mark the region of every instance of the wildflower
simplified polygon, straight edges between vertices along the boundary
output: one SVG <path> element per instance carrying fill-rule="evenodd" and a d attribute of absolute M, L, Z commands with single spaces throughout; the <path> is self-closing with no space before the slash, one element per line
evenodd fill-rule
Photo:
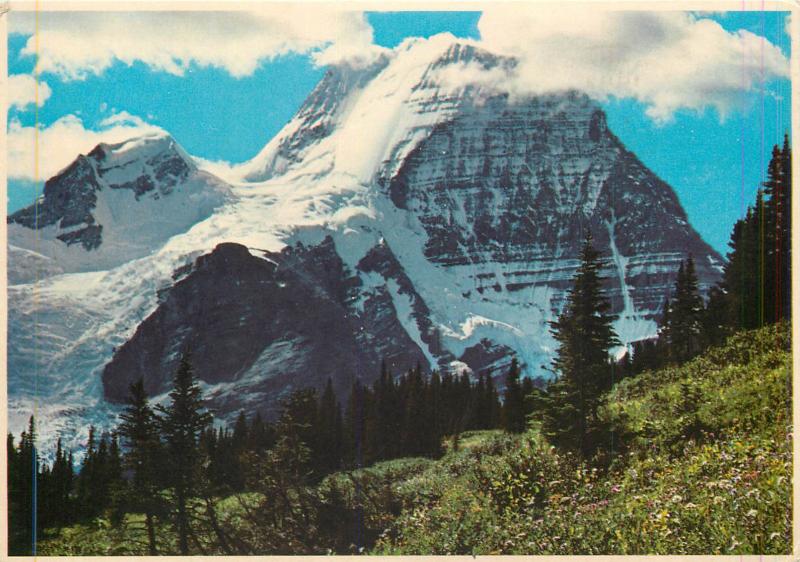
<path fill-rule="evenodd" d="M 619 493 L 621 490 L 620 486 L 616 485 L 614 485 L 613 487 L 612 485 L 611 492 L 614 493 Z"/>
<path fill-rule="evenodd" d="M 752 509 L 748 511 L 746 515 L 748 517 L 753 517 L 757 516 L 758 513 L 756 509 Z"/>
<path fill-rule="evenodd" d="M 677 503 L 682 501 L 683 498 L 680 495 L 676 494 L 672 497 L 672 501 Z"/>

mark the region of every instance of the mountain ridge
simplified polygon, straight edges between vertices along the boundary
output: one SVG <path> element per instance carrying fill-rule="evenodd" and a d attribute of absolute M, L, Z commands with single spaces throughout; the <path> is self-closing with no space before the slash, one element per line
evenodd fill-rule
<path fill-rule="evenodd" d="M 18 422 L 31 395 L 25 373 L 40 373 L 40 389 L 56 403 L 81 410 L 73 422 L 55 421 L 63 410 L 53 409 L 48 421 L 71 425 L 77 437 L 85 433 L 82 418 L 113 416 L 116 408 L 103 398 L 119 400 L 132 373 L 143 372 L 162 382 L 149 388 L 160 397 L 177 349 L 157 344 L 157 337 L 191 346 L 212 345 L 215 327 L 201 313 L 181 322 L 174 301 L 199 307 L 225 301 L 215 284 L 235 284 L 223 267 L 214 283 L 197 272 L 222 243 L 244 248 L 235 263 L 292 263 L 293 274 L 253 265 L 272 286 L 281 281 L 298 287 L 295 302 L 311 302 L 310 286 L 348 286 L 346 297 L 329 295 L 324 301 L 341 321 L 324 334 L 305 340 L 301 349 L 277 332 L 259 340 L 265 360 L 254 350 L 229 372 L 203 375 L 224 420 L 251 394 L 267 412 L 289 389 L 325 383 L 308 370 L 329 347 L 326 338 L 342 344 L 342 349 L 408 350 L 407 357 L 392 364 L 399 371 L 419 362 L 429 368 L 500 372 L 515 354 L 529 376 L 545 376 L 555 344 L 548 326 L 561 307 L 577 264 L 577 249 L 588 228 L 605 262 L 606 284 L 621 339 L 626 343 L 653 336 L 663 300 L 671 289 L 680 261 L 694 254 L 703 292 L 718 281 L 723 260 L 691 227 L 675 193 L 624 147 L 608 126 L 601 108 L 584 94 L 570 92 L 519 99 L 480 85 L 451 83 L 465 65 L 478 64 L 489 70 L 513 66 L 507 59 L 440 39 L 430 42 L 410 42 L 369 69 L 331 71 L 310 96 L 297 116 L 224 186 L 232 193 L 209 215 L 148 249 L 149 253 L 114 265 L 41 279 L 34 299 L 30 283 L 11 286 L 10 386 Z M 217 308 L 218 324 L 231 327 L 221 342 L 250 338 L 247 321 L 239 327 L 238 305 Z M 376 354 L 360 370 L 341 365 L 340 387 L 357 375 L 369 381 L 378 375 Z M 78 338 L 73 345 L 54 340 L 52 349 L 29 356 L 41 332 Z M 296 350 L 296 366 L 269 364 L 270 346 Z M 285 326 L 307 322 L 301 308 L 287 306 L 291 299 L 278 306 Z M 329 271 L 315 263 L 322 255 L 341 264 Z M 285 385 L 265 391 L 277 369 Z M 271 310 L 258 309 L 256 324 L 265 326 Z M 224 365 L 206 357 L 209 367 Z M 147 357 L 134 368 L 133 357 Z"/>

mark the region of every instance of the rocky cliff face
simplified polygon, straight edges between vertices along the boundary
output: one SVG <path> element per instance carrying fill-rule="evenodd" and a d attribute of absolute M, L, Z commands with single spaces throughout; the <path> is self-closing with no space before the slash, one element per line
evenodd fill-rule
<path fill-rule="evenodd" d="M 457 82 L 465 70 L 511 71 L 516 61 L 440 38 L 405 44 L 366 69 L 331 69 L 294 119 L 225 187 L 162 150 L 139 152 L 101 146 L 50 181 L 36 224 L 27 210 L 9 219 L 17 233 L 50 228 L 51 254 L 33 256 L 18 233 L 19 263 L 47 265 L 50 276 L 35 285 L 22 280 L 10 290 L 9 380 L 13 412 L 23 411 L 35 372 L 38 392 L 72 412 L 76 435 L 99 410 L 111 417 L 131 382 L 142 376 L 150 393 L 164 396 L 181 352 L 188 346 L 210 403 L 222 417 L 234 415 L 243 405 L 270 413 L 289 389 L 322 385 L 330 376 L 342 397 L 355 376 L 367 381 L 377 376 L 383 358 L 397 372 L 415 366 L 501 373 L 514 353 L 528 376 L 545 376 L 556 346 L 547 324 L 559 313 L 577 266 L 579 246 L 588 230 L 602 253 L 607 290 L 618 318 L 614 326 L 624 343 L 650 337 L 681 260 L 693 254 L 703 290 L 718 281 L 723 260 L 693 230 L 675 194 L 612 134 L 599 105 L 577 91 L 514 99 L 496 88 Z M 158 235 L 129 256 L 121 244 L 143 230 L 141 204 L 149 201 L 164 213 L 182 213 L 173 231 L 155 229 Z M 216 197 L 175 197 L 186 186 L 200 186 L 199 193 L 223 194 L 225 204 L 205 206 Z M 127 196 L 125 205 L 103 215 L 109 193 Z M 112 166 L 108 154 L 129 155 Z"/>
<path fill-rule="evenodd" d="M 190 351 L 197 378 L 208 384 L 207 393 L 222 414 L 234 412 L 245 406 L 272 413 L 278 398 L 297 388 L 323 385 L 331 377 L 340 396 L 345 396 L 356 377 L 369 381 L 377 375 L 383 359 L 389 368 L 399 369 L 427 361 L 398 321 L 391 299 L 378 291 L 355 307 L 354 303 L 359 297 L 360 279 L 347 273 L 330 237 L 310 249 L 299 244 L 277 253 L 250 251 L 243 245 L 227 243 L 219 245 L 210 254 L 200 257 L 184 277 L 161 295 L 161 303 L 155 312 L 139 325 L 133 337 L 118 350 L 102 372 L 106 398 L 124 403 L 130 383 L 142 378 L 150 395 L 168 392 L 182 352 Z M 365 269 L 391 275 L 391 255 L 377 250 L 364 262 Z"/>
<path fill-rule="evenodd" d="M 393 204 L 413 216 L 427 234 L 424 251 L 426 259 L 444 268 L 469 266 L 473 271 L 474 288 L 478 293 L 511 292 L 547 285 L 562 293 L 550 301 L 554 312 L 561 308 L 565 280 L 570 279 L 586 232 L 592 232 L 595 245 L 606 255 L 611 295 L 616 313 L 650 320 L 658 313 L 682 258 L 694 254 L 704 290 L 718 279 L 722 259 L 693 231 L 673 190 L 654 175 L 609 131 L 603 111 L 585 95 L 571 94 L 541 97 L 524 104 L 509 104 L 506 95 L 491 98 L 478 107 L 469 107 L 457 117 L 440 124 L 406 156 L 396 174 L 382 182 Z"/>

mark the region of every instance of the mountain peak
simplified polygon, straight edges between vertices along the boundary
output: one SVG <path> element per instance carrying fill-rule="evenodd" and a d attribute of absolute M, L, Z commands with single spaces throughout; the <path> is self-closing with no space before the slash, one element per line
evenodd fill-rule
<path fill-rule="evenodd" d="M 148 253 L 174 235 L 205 218 L 232 194 L 228 186 L 210 174 L 199 171 L 195 162 L 171 136 L 163 132 L 156 132 L 117 143 L 100 143 L 86 155 L 81 154 L 69 165 L 45 182 L 43 194 L 34 204 L 9 216 L 9 240 L 17 247 L 31 250 L 58 261 L 65 271 L 104 268 Z"/>
<path fill-rule="evenodd" d="M 167 132 L 160 131 L 132 138 L 118 143 L 100 143 L 87 155 L 98 163 L 98 171 L 102 174 L 106 171 L 127 166 L 135 162 L 152 162 L 177 161 L 174 165 L 186 170 L 197 170 L 197 165 L 188 153 Z"/>

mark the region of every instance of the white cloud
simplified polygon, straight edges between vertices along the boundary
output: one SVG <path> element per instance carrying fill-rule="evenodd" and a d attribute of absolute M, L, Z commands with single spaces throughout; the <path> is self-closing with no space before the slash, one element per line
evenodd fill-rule
<path fill-rule="evenodd" d="M 199 168 L 213 174 L 222 179 L 234 183 L 241 180 L 241 164 L 235 164 L 222 160 L 210 160 L 193 155 L 192 157 L 197 164 Z"/>
<path fill-rule="evenodd" d="M 8 106 L 23 110 L 28 106 L 37 103 L 40 108 L 52 94 L 51 90 L 47 83 L 42 81 L 38 82 L 38 101 L 37 98 L 37 82 L 35 78 L 28 74 L 19 74 L 8 76 Z"/>
<path fill-rule="evenodd" d="M 789 76 L 789 63 L 778 47 L 747 31 L 728 32 L 713 20 L 682 12 L 603 12 L 589 9 L 525 10 L 518 4 L 509 9 L 496 8 L 485 11 L 478 24 L 483 46 L 489 50 L 519 57 L 519 65 L 499 82 L 494 76 L 486 80 L 518 96 L 567 89 L 580 89 L 599 99 L 611 96 L 636 99 L 647 105 L 647 114 L 655 120 L 662 122 L 670 119 L 675 110 L 682 108 L 701 110 L 709 106 L 717 109 L 722 117 L 743 102 L 743 93 L 759 88 L 762 80 Z"/>
<path fill-rule="evenodd" d="M 659 122 L 668 121 L 676 109 L 717 109 L 722 117 L 746 101 L 746 93 L 759 89 L 763 80 L 789 75 L 789 63 L 778 47 L 748 31 L 731 33 L 701 13 L 653 11 L 605 11 L 564 7 L 553 9 L 517 4 L 486 8 L 479 22 L 480 44 L 488 50 L 517 57 L 520 63 L 512 70 L 465 65 L 450 76 L 456 84 L 468 79 L 489 89 L 499 89 L 520 96 L 567 89 L 579 89 L 599 99 L 610 96 L 637 99 L 646 105 L 649 116 Z M 101 73 L 117 61 L 127 64 L 141 62 L 157 70 L 181 75 L 193 64 L 220 68 L 239 78 L 251 74 L 263 61 L 288 52 L 311 53 L 317 65 L 336 64 L 364 65 L 386 50 L 372 44 L 372 30 L 363 13 L 327 5 L 267 5 L 262 12 L 44 12 L 40 14 L 39 70 L 74 80 Z M 15 12 L 10 20 L 11 32 L 33 34 L 32 13 Z M 22 52 L 28 56 L 34 52 L 35 39 L 31 36 Z"/>
<path fill-rule="evenodd" d="M 372 57 L 378 49 L 372 43 L 372 30 L 362 12 L 340 10 L 334 6 L 280 6 L 263 13 L 234 11 L 218 12 L 45 12 L 40 14 L 38 51 L 40 72 L 55 73 L 64 79 L 79 80 L 93 74 L 100 74 L 116 61 L 130 65 L 138 61 L 160 71 L 182 76 L 192 63 L 224 69 L 236 78 L 251 75 L 262 61 L 290 52 L 313 53 L 322 61 L 328 62 Z M 33 34 L 32 13 L 18 13 L 11 20 L 11 32 Z M 36 53 L 36 39 L 31 35 L 22 51 L 22 56 Z"/>
<path fill-rule="evenodd" d="M 73 161 L 80 154 L 86 154 L 100 142 L 115 143 L 148 133 L 163 132 L 159 127 L 149 124 L 135 116 L 123 112 L 111 116 L 101 122 L 98 130 L 86 129 L 81 119 L 74 115 L 66 115 L 47 127 L 39 127 L 37 136 L 34 127 L 22 126 L 19 121 L 14 120 L 10 123 L 7 136 L 8 156 L 8 175 L 9 179 L 30 180 L 44 180 L 50 178 Z M 35 167 L 37 148 L 38 146 L 38 174 Z"/>

